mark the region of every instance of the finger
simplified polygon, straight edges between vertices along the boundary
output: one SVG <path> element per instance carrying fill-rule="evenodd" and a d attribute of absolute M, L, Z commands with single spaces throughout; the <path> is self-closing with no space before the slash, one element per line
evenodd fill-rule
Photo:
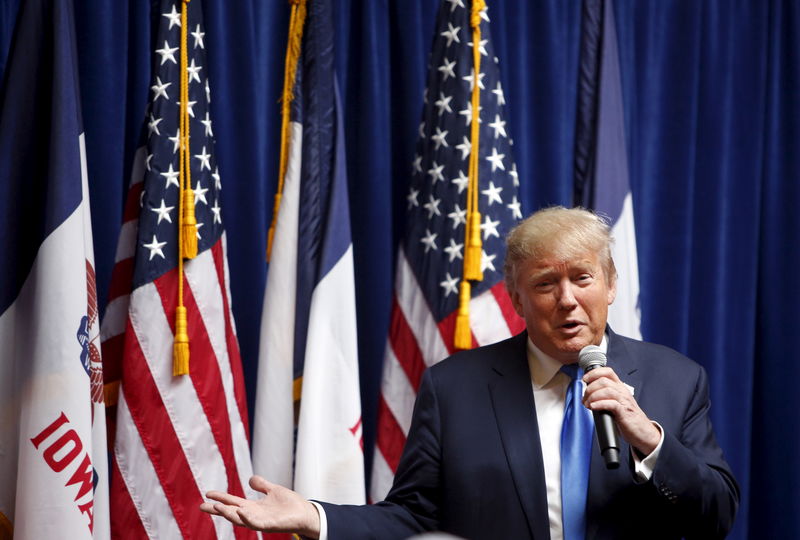
<path fill-rule="evenodd" d="M 245 502 L 246 502 L 246 499 L 227 493 L 218 491 L 210 491 L 206 493 L 206 498 L 212 499 L 219 502 L 224 504 L 231 505 L 239 506 Z"/>
<path fill-rule="evenodd" d="M 593 386 L 590 390 L 588 387 L 583 396 L 583 403 L 586 404 L 599 400 L 606 399 L 612 399 L 621 402 L 627 397 L 619 386 L 613 385 L 608 386 Z"/>
<path fill-rule="evenodd" d="M 593 411 L 607 411 L 613 415 L 616 419 L 616 412 L 620 409 L 620 405 L 618 401 L 611 399 L 604 399 L 602 400 L 594 401 L 585 406 Z"/>
<path fill-rule="evenodd" d="M 216 510 L 213 503 L 207 502 L 203 502 L 199 507 L 201 511 L 214 515 L 220 515 Z"/>
<path fill-rule="evenodd" d="M 274 484 L 272 484 L 262 477 L 258 475 L 255 475 L 250 478 L 249 483 L 250 487 L 257 491 L 262 493 L 267 494 L 274 489 Z"/>
<path fill-rule="evenodd" d="M 611 387 L 615 387 L 620 384 L 606 377 L 602 377 L 592 381 L 586 384 L 586 389 L 584 393 L 588 392 L 590 393 L 599 389 L 604 388 Z"/>
<path fill-rule="evenodd" d="M 584 381 L 587 385 L 596 380 L 603 378 L 607 378 L 615 382 L 621 382 L 620 380 L 612 368 L 608 367 L 601 367 L 593 369 L 585 374 L 583 378 Z"/>
<path fill-rule="evenodd" d="M 623 387 L 606 379 L 601 379 L 588 386 L 584 392 L 582 398 L 583 403 L 585 404 L 598 399 L 616 399 L 620 401 L 624 400 L 630 397 Z"/>
<path fill-rule="evenodd" d="M 613 381 L 619 381 L 618 377 L 612 368 L 608 367 L 599 367 L 589 371 L 584 374 L 583 380 L 588 383 L 595 380 L 603 378 L 607 378 Z"/>
<path fill-rule="evenodd" d="M 216 515 L 220 515 L 236 525 L 245 526 L 241 518 L 238 513 L 239 507 L 225 505 L 223 504 L 217 503 L 212 506 L 216 512 Z"/>

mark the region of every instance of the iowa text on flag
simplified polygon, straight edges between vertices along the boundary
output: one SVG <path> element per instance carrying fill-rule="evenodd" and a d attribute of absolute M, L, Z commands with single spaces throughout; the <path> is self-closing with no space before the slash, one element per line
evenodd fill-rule
<path fill-rule="evenodd" d="M 376 448 L 370 496 L 373 501 L 382 500 L 389 491 L 410 424 L 412 408 L 423 370 L 454 352 L 454 333 L 465 249 L 466 201 L 469 157 L 472 151 L 470 124 L 479 120 L 478 185 L 482 250 L 480 264 L 484 279 L 473 283 L 469 312 L 473 344 L 483 345 L 506 338 L 524 328 L 521 320 L 514 311 L 503 282 L 502 267 L 505 254 L 504 236 L 522 215 L 517 195 L 519 179 L 511 153 L 512 144 L 505 118 L 505 98 L 499 76 L 499 62 L 492 49 L 487 10 L 480 12 L 481 39 L 477 44 L 481 57 L 480 72 L 475 75 L 469 1 L 447 0 L 439 9 L 416 151 L 408 195 L 405 238 L 399 247 L 391 325 L 385 354 L 379 411 Z M 475 84 L 480 88 L 480 109 L 475 112 L 470 100 Z"/>
<path fill-rule="evenodd" d="M 220 199 L 222 184 L 214 153 L 214 134 L 210 113 L 210 90 L 201 2 L 161 1 L 150 95 L 140 148 L 135 158 L 102 333 L 107 388 L 116 398 L 111 493 L 112 533 L 121 538 L 159 537 L 164 538 L 253 538 L 256 533 L 202 513 L 198 508 L 207 489 L 222 489 L 243 496 L 253 495 L 247 483 L 252 473 L 248 446 L 247 415 L 240 357 L 231 310 L 225 237 Z M 184 263 L 182 276 L 178 270 L 179 184 L 187 181 L 196 220 L 197 257 Z M 173 344 L 179 285 L 188 315 L 189 370 L 187 375 L 173 376 Z M 190 173 L 181 178 L 179 159 L 181 136 L 189 136 Z M 180 122 L 181 71 L 186 75 L 188 126 Z M 182 30 L 185 38 L 185 60 L 181 60 Z M 182 21 L 182 5 L 189 11 Z"/>
<path fill-rule="evenodd" d="M 109 538 L 107 462 L 101 364 L 98 339 L 97 302 L 85 156 L 78 85 L 72 1 L 56 2 L 33 0 L 22 4 L 8 65 L 0 110 L 0 249 L 3 254 L 3 269 L 0 273 L 0 343 L 4 346 L 0 366 L 0 537 L 21 539 L 60 538 Z"/>
<path fill-rule="evenodd" d="M 365 495 L 353 269 L 353 260 L 344 151 L 343 127 L 334 72 L 332 9 L 328 1 L 307 2 L 307 12 L 293 90 L 285 182 L 275 230 L 263 309 L 253 451 L 255 472 L 310 497 L 338 503 L 364 503 Z M 299 402 L 295 443 L 295 405 Z"/>

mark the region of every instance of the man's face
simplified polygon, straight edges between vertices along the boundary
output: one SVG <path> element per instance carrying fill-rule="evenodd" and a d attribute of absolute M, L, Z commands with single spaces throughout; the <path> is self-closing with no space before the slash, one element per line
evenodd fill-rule
<path fill-rule="evenodd" d="M 516 267 L 515 290 L 512 294 L 512 301 L 517 313 L 524 318 L 530 339 L 544 353 L 566 364 L 577 360 L 579 351 L 588 344 L 600 345 L 605 328 L 609 305 L 613 302 L 616 291 L 615 284 L 609 285 L 596 253 L 586 252 L 582 256 L 569 260 L 563 260 L 551 257 L 525 261 Z"/>

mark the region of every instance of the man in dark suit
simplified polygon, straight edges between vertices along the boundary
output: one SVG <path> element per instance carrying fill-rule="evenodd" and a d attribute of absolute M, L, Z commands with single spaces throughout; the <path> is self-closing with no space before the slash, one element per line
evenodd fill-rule
<path fill-rule="evenodd" d="M 442 530 L 468 538 L 723 538 L 732 526 L 739 498 L 738 487 L 717 445 L 708 415 L 710 405 L 705 370 L 694 362 L 667 348 L 618 336 L 606 326 L 608 308 L 616 293 L 616 273 L 610 253 L 609 227 L 594 214 L 580 209 L 551 208 L 537 212 L 510 233 L 505 268 L 507 285 L 516 311 L 525 318 L 527 331 L 503 342 L 454 355 L 429 369 L 423 376 L 404 453 L 387 500 L 372 506 L 343 506 L 304 501 L 298 494 L 255 477 L 250 485 L 268 495 L 256 502 L 217 492 L 207 494 L 219 503 L 204 503 L 203 509 L 239 524 L 265 530 L 291 530 L 317 538 L 405 538 L 421 531 Z M 594 441 L 586 481 L 562 485 L 560 450 L 567 388 L 572 381 L 560 368 L 577 362 L 579 352 L 587 345 L 597 345 L 608 355 L 608 365 L 584 374 L 583 404 L 592 411 L 609 411 L 621 435 L 622 467 L 607 470 Z M 581 516 L 567 515 L 561 504 L 577 495 Z"/>

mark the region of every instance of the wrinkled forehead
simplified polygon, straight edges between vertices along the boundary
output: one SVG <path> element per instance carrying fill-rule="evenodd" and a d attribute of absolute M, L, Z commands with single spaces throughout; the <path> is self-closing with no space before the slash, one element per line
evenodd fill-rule
<path fill-rule="evenodd" d="M 528 274 L 571 273 L 576 271 L 596 273 L 603 271 L 597 254 L 585 251 L 575 256 L 563 256 L 559 254 L 548 253 L 540 257 L 534 257 L 528 258 L 522 266 Z"/>

